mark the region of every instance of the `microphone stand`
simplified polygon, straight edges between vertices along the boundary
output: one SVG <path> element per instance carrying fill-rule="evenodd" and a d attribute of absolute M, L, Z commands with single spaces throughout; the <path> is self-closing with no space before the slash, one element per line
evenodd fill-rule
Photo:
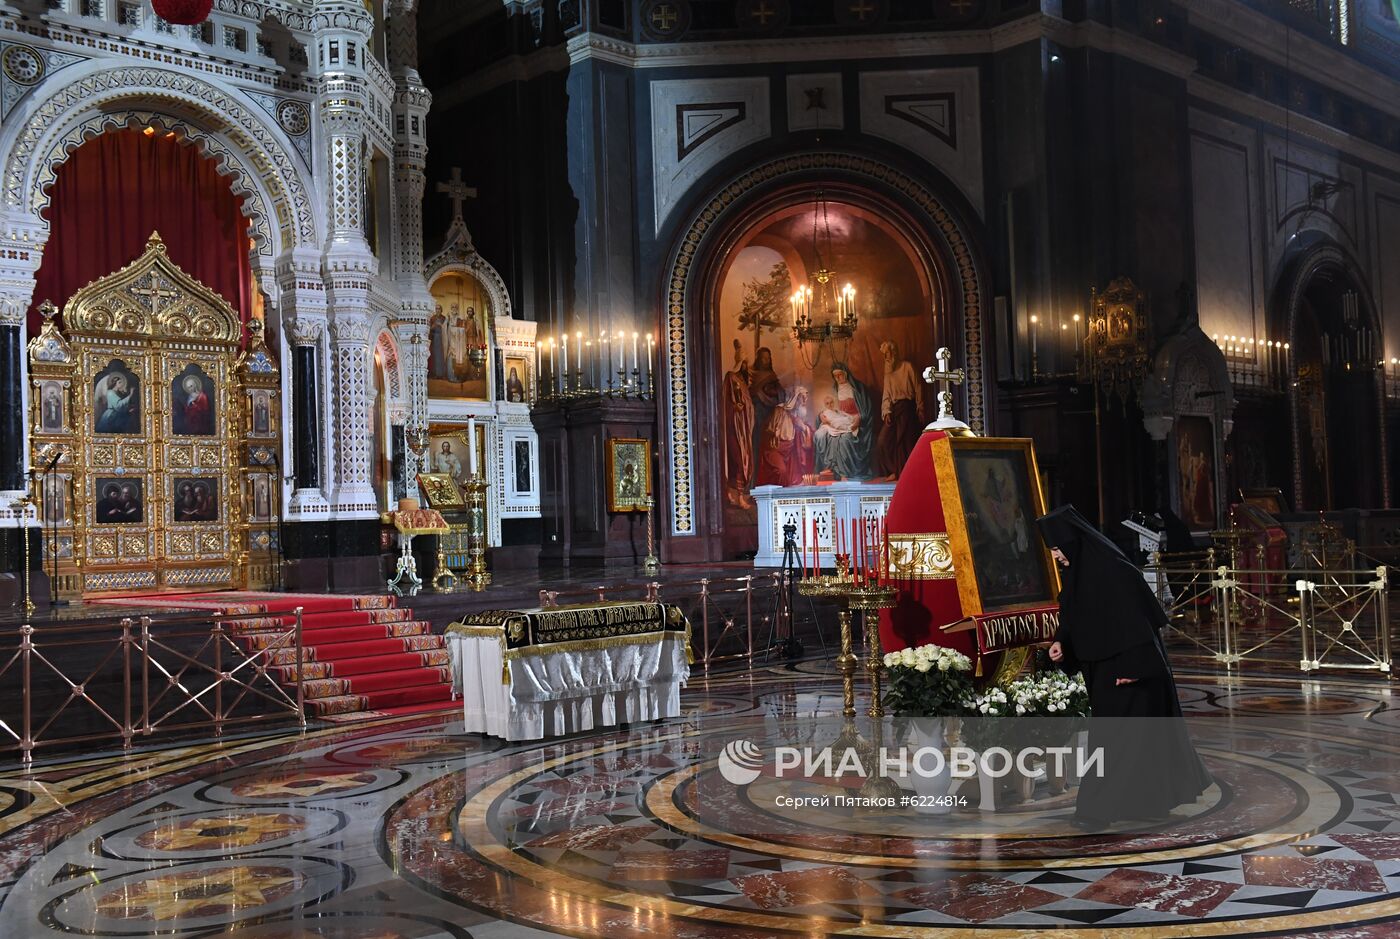
<path fill-rule="evenodd" d="M 56 491 L 53 485 L 56 468 L 62 456 L 62 451 L 57 451 L 41 473 L 41 497 L 39 501 L 47 517 L 43 521 L 49 531 L 51 579 L 50 584 L 50 607 L 55 608 L 68 605 L 70 601 L 60 598 L 58 552 L 58 519 L 56 514 L 48 510 L 49 507 L 43 497 L 46 493 Z"/>
<path fill-rule="evenodd" d="M 284 521 L 281 509 L 286 480 L 282 477 L 280 465 L 280 455 L 278 447 L 273 447 L 272 452 L 274 471 L 272 479 L 278 482 L 277 493 L 269 492 L 269 510 L 274 513 L 278 537 L 275 546 L 269 537 L 269 564 L 275 571 L 277 592 L 285 591 L 283 563 L 278 559 L 284 543 Z"/>

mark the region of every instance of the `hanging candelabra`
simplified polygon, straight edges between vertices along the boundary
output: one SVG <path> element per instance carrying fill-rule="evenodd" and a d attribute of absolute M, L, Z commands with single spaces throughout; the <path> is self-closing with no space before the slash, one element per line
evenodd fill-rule
<path fill-rule="evenodd" d="M 793 319 L 791 330 L 803 359 L 809 368 L 814 367 L 822 344 L 833 341 L 849 341 L 857 328 L 859 319 L 854 286 L 849 282 L 839 288 L 837 274 L 828 265 L 832 252 L 828 205 L 823 194 L 819 192 L 813 207 L 812 249 L 817 268 L 806 285 L 800 286 L 790 298 Z M 825 256 L 822 249 L 822 234 L 826 243 Z"/>

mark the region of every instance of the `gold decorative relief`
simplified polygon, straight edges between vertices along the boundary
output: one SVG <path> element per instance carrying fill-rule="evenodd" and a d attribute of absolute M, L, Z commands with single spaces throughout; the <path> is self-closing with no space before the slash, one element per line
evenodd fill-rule
<path fill-rule="evenodd" d="M 955 579 L 955 569 L 948 536 L 946 532 L 918 534 L 892 534 L 888 535 L 891 573 L 897 579 L 922 580 Z"/>

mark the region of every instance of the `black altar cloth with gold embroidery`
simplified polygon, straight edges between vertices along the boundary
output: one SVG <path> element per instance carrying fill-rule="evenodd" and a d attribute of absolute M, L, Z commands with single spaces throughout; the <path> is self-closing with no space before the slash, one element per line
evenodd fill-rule
<path fill-rule="evenodd" d="M 655 602 L 620 602 L 525 610 L 494 610 L 469 614 L 444 630 L 453 659 L 454 685 L 462 695 L 466 729 L 514 740 L 536 739 L 621 723 L 679 716 L 679 690 L 687 683 L 692 657 L 689 622 L 678 607 Z"/>
<path fill-rule="evenodd" d="M 678 607 L 655 602 L 616 602 L 521 610 L 490 610 L 469 614 L 446 628 L 446 633 L 484 637 L 499 637 L 507 650 L 514 651 L 546 646 L 589 644 L 596 649 L 662 633 L 679 633 L 689 646 L 689 623 Z"/>

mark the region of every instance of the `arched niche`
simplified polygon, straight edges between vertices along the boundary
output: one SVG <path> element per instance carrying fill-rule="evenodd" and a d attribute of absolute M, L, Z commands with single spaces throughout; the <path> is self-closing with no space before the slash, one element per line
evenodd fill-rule
<path fill-rule="evenodd" d="M 1145 429 L 1154 440 L 1165 444 L 1165 480 L 1172 510 L 1194 530 L 1212 530 L 1220 527 L 1228 500 L 1225 444 L 1233 428 L 1235 396 L 1225 358 L 1216 344 L 1195 324 L 1164 341 L 1154 358 L 1152 369 L 1145 379 L 1141 395 Z"/>

